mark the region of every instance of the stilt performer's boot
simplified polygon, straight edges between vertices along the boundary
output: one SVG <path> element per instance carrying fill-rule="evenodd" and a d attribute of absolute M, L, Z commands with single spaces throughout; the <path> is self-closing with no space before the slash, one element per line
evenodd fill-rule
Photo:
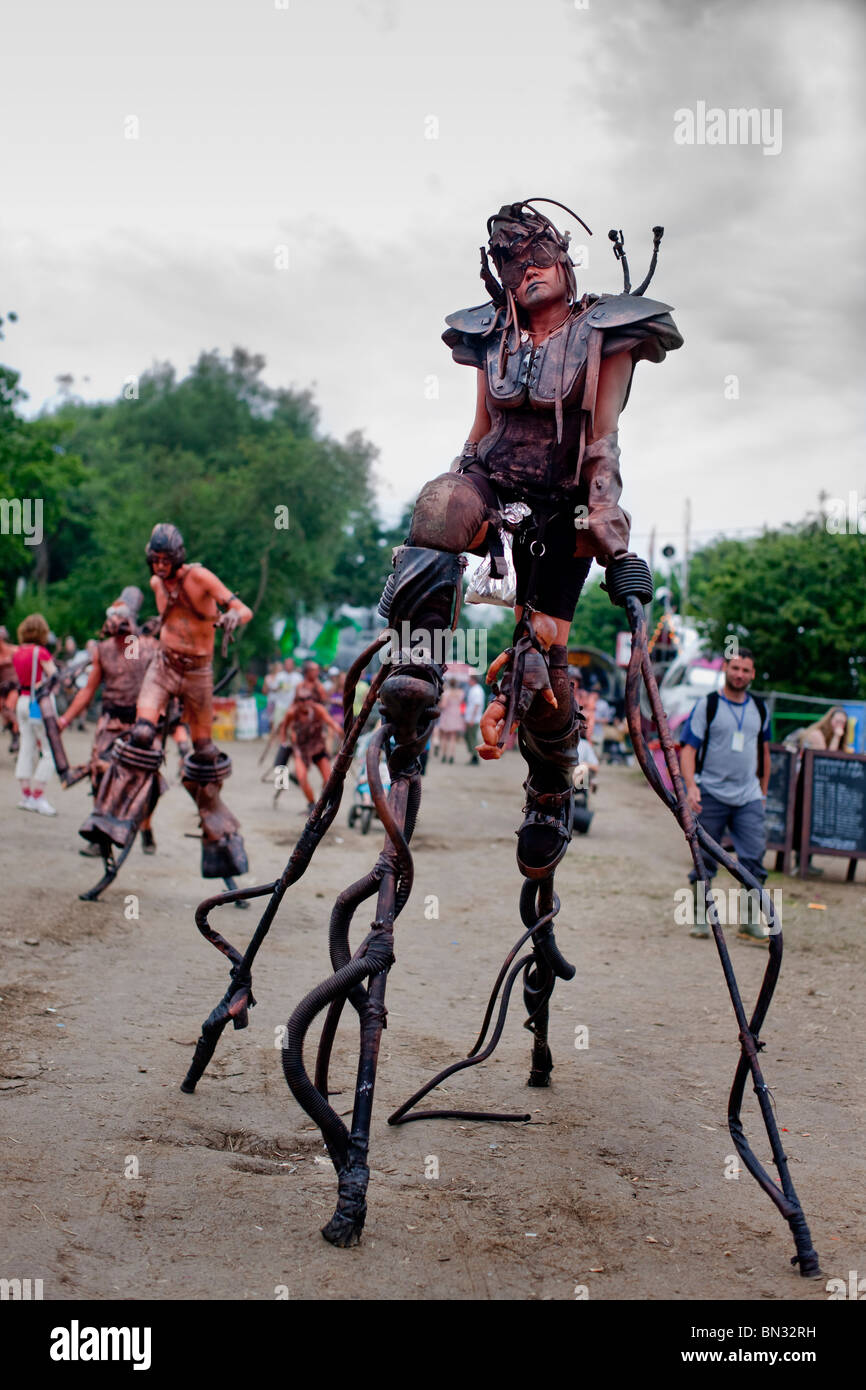
<path fill-rule="evenodd" d="M 201 871 L 204 878 L 228 878 L 248 872 L 248 863 L 238 820 L 221 799 L 220 786 L 232 772 L 231 759 L 210 740 L 198 741 L 195 749 L 184 757 L 182 765 L 183 785 L 196 804 L 202 831 L 202 848 Z"/>
<path fill-rule="evenodd" d="M 79 835 L 98 846 L 105 857 L 109 856 L 112 844 L 122 848 L 128 844 L 142 821 L 152 812 L 158 798 L 168 787 L 159 770 L 163 756 L 162 746 L 156 738 L 157 730 L 149 720 L 139 719 L 126 739 L 118 739 L 112 751 L 110 764 L 100 783 L 92 811 L 80 828 Z"/>
<path fill-rule="evenodd" d="M 379 615 L 392 631 L 391 656 L 400 650 L 417 665 L 441 667 L 446 632 L 451 631 L 459 612 L 460 600 L 460 578 L 465 562 L 461 556 L 428 547 L 404 545 L 395 548 L 392 573 L 388 578 L 378 609 Z"/>

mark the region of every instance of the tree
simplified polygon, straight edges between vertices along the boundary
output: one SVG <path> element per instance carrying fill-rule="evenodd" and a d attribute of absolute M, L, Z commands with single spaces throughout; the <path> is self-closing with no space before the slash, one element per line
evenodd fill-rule
<path fill-rule="evenodd" d="M 64 446 L 68 432 L 60 422 L 52 419 L 28 421 L 20 417 L 17 409 L 27 397 L 19 385 L 19 373 L 0 365 L 0 498 L 4 499 L 3 532 L 0 536 L 0 606 L 5 612 L 13 605 L 18 577 L 29 578 L 42 596 L 50 579 L 55 544 L 62 541 L 70 497 L 84 475 L 80 460 Z"/>
<path fill-rule="evenodd" d="M 694 555 L 690 573 L 690 610 L 714 650 L 723 652 L 726 638 L 733 634 L 754 652 L 759 685 L 809 695 L 836 698 L 866 698 L 866 537 L 856 533 L 830 534 L 820 518 L 813 518 L 745 541 L 722 540 Z"/>
<path fill-rule="evenodd" d="M 16 485 L 33 482 L 24 469 L 25 457 L 34 465 L 42 496 L 51 496 L 52 525 L 40 566 L 19 544 L 0 558 L 0 580 L 7 605 L 17 580 L 25 579 L 31 590 L 20 606 L 33 609 L 34 594 L 56 632 L 71 630 L 81 640 L 100 628 L 106 606 L 126 583 L 148 586 L 144 549 L 154 523 L 173 521 L 185 535 L 189 557 L 213 569 L 256 610 L 254 620 L 243 632 L 243 660 L 268 657 L 273 649 L 272 625 L 275 618 L 296 617 L 303 608 L 333 610 L 342 604 L 376 602 L 389 567 L 391 533 L 383 529 L 376 511 L 370 476 L 376 449 L 357 432 L 341 443 L 323 434 L 310 392 L 270 387 L 262 380 L 264 358 L 237 347 L 228 357 L 205 351 L 182 381 L 169 363 L 156 363 L 114 401 L 86 404 L 66 392 L 54 409 L 29 424 L 18 419 L 16 405 L 21 397 L 14 372 L 0 379 L 0 426 L 6 421 L 5 439 L 15 436 Z"/>

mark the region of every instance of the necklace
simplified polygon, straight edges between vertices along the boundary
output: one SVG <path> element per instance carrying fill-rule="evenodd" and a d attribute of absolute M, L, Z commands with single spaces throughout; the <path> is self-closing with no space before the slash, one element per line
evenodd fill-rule
<path fill-rule="evenodd" d="M 573 311 L 573 306 L 569 306 L 565 316 L 556 326 L 548 331 L 541 337 L 539 342 L 535 342 L 535 334 L 531 330 L 525 330 L 521 336 L 527 340 L 531 339 L 534 347 L 540 346 L 540 343 L 545 341 L 559 331 L 568 321 L 572 317 Z"/>

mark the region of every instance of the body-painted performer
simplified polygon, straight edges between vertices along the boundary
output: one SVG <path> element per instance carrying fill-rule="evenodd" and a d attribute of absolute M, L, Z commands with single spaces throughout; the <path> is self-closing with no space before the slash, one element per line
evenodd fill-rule
<path fill-rule="evenodd" d="M 504 207 L 488 221 L 489 248 L 482 252 L 482 278 L 492 298 L 485 304 L 449 315 L 443 338 L 457 362 L 477 370 L 476 415 L 462 454 L 452 470 L 425 484 L 417 498 L 407 544 L 395 551 L 394 568 L 380 608 L 391 629 L 440 631 L 451 626 L 459 593 L 458 555 L 490 553 L 493 574 L 504 574 L 500 531 L 505 506 L 519 502 L 531 509 L 514 534 L 513 552 L 517 579 L 515 641 L 529 637 L 520 697 L 511 722 L 519 724 L 519 746 L 528 766 L 525 817 L 518 834 L 517 865 L 527 878 L 545 879 L 562 859 L 571 836 L 572 776 L 582 724 L 568 681 L 567 639 L 578 598 L 594 557 L 604 567 L 629 558 L 629 517 L 619 506 L 622 483 L 619 466 L 618 418 L 628 398 L 635 365 L 643 359 L 658 362 L 683 342 L 665 305 L 634 294 L 579 296 L 566 236 L 525 201 Z M 500 687 L 481 721 L 482 757 L 500 757 L 513 675 L 512 649 L 492 664 L 490 679 L 502 672 Z M 499 284 L 490 270 L 488 254 L 501 278 Z"/>
<path fill-rule="evenodd" d="M 183 539 L 175 525 L 155 525 L 145 553 L 152 573 L 151 585 L 161 617 L 159 644 L 139 692 L 134 723 L 127 739 L 117 745 L 109 774 L 101 784 L 94 811 L 80 832 L 88 839 L 108 839 L 122 846 L 139 823 L 152 796 L 151 785 L 162 755 L 159 725 L 173 696 L 181 700 L 193 747 L 184 762 L 184 786 L 197 804 L 202 832 L 202 876 L 226 878 L 248 870 L 238 821 L 221 800 L 219 787 L 231 771 L 231 762 L 212 741 L 213 685 L 212 660 L 215 628 L 222 628 L 227 639 L 253 616 L 251 610 L 205 566 L 187 563 Z"/>
<path fill-rule="evenodd" d="M 135 722 L 137 701 L 147 668 L 158 650 L 158 639 L 143 633 L 138 626 L 138 616 L 143 600 L 142 591 L 135 586 L 126 586 L 118 600 L 107 609 L 105 622 L 92 660 L 87 683 L 75 696 L 66 711 L 57 721 L 61 732 L 72 724 L 91 703 L 99 687 L 103 686 L 101 711 L 94 735 L 89 767 L 92 790 L 95 797 L 103 776 L 108 771 L 111 752 L 116 740 L 127 736 Z M 151 855 L 156 849 L 149 816 L 141 822 L 141 839 L 144 852 Z M 99 846 L 92 843 L 82 854 L 100 855 Z"/>
<path fill-rule="evenodd" d="M 332 773 L 325 733 L 328 728 L 337 735 L 338 742 L 342 741 L 343 729 L 331 716 L 321 702 L 322 686 L 304 681 L 298 686 L 294 701 L 284 716 L 279 732 L 281 749 L 293 748 L 295 776 L 309 806 L 314 805 L 315 799 L 308 774 L 312 764 L 316 765 L 325 784 Z"/>
<path fill-rule="evenodd" d="M 18 682 L 13 659 L 17 647 L 9 642 L 8 628 L 0 624 L 0 727 L 9 730 L 11 736 L 9 749 L 9 753 L 17 753 L 19 746 L 19 732 L 15 714 L 15 707 L 17 702 Z"/>

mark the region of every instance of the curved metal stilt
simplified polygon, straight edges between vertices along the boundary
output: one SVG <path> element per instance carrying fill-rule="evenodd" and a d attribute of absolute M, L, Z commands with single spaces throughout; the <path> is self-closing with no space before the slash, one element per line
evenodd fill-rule
<path fill-rule="evenodd" d="M 797 1253 L 792 1259 L 803 1277 L 821 1277 L 821 1270 L 804 1214 L 789 1173 L 787 1161 L 773 1112 L 771 1098 L 757 1055 L 764 1045 L 758 1038 L 780 973 L 782 954 L 782 932 L 770 897 L 754 876 L 721 848 L 696 820 L 689 806 L 678 762 L 647 649 L 644 607 L 637 596 L 625 596 L 623 603 L 632 633 L 632 651 L 626 681 L 626 713 L 634 752 L 649 783 L 679 821 L 689 846 L 699 883 L 707 883 L 704 850 L 726 868 L 744 886 L 758 892 L 770 928 L 768 961 L 752 1017 L 747 1018 L 712 896 L 706 898 L 706 917 L 713 933 L 738 1026 L 741 1051 L 728 1103 L 728 1127 L 742 1162 L 789 1223 Z M 780 1181 L 778 1185 L 758 1160 L 747 1141 L 740 1116 L 745 1084 L 750 1073 Z M 667 791 L 646 745 L 641 725 L 639 694 L 641 678 L 646 688 L 674 792 Z"/>
<path fill-rule="evenodd" d="M 347 674 L 344 696 L 344 741 L 335 758 L 331 774 L 314 806 L 280 878 L 271 883 L 229 891 L 204 900 L 195 911 L 196 926 L 204 938 L 231 961 L 230 985 L 219 1003 L 203 1023 L 192 1061 L 180 1089 L 187 1094 L 193 1093 L 213 1055 L 222 1033 L 229 1022 L 238 1030 L 248 1025 L 250 1008 L 255 1006 L 251 975 L 252 965 L 289 887 L 301 878 L 339 809 L 344 782 L 359 738 L 370 715 L 387 672 L 385 668 L 375 674 L 358 716 L 353 715 L 354 693 L 361 673 L 388 639 L 383 635 L 362 652 Z M 209 924 L 209 915 L 215 908 L 267 895 L 269 900 L 245 951 L 241 952 Z"/>
<path fill-rule="evenodd" d="M 330 952 L 334 975 L 320 983 L 300 1002 L 287 1023 L 283 1051 L 284 1074 L 294 1097 L 321 1130 L 339 1180 L 336 1211 L 321 1233 L 330 1243 L 344 1248 L 358 1243 L 365 1223 L 369 1136 L 380 1040 L 386 1023 L 385 994 L 388 970 L 393 962 L 394 923 L 409 897 L 414 873 L 409 845 L 420 803 L 420 756 L 438 712 L 436 708 L 442 681 L 426 666 L 421 673 L 400 667 L 382 684 L 381 705 L 386 721 L 373 737 L 367 750 L 367 775 L 373 801 L 385 830 L 386 843 L 373 870 L 339 896 L 331 917 Z M 353 1004 L 360 1022 L 359 1056 L 351 1131 L 347 1128 L 328 1102 L 328 1071 L 331 1049 L 341 1013 L 347 999 Z M 349 930 L 355 910 L 376 892 L 376 913 L 369 932 L 354 955 L 350 955 Z M 306 1072 L 303 1055 L 305 1037 L 316 1016 L 329 1009 L 319 1046 L 314 1082 Z M 392 784 L 386 798 L 379 773 L 379 757 L 385 749 Z"/>
<path fill-rule="evenodd" d="M 96 901 L 102 892 L 113 882 L 131 850 L 138 832 L 137 825 L 116 857 L 114 853 L 114 845 L 109 845 L 107 854 L 103 854 L 104 874 L 102 879 L 91 889 L 78 895 L 81 901 Z"/>

